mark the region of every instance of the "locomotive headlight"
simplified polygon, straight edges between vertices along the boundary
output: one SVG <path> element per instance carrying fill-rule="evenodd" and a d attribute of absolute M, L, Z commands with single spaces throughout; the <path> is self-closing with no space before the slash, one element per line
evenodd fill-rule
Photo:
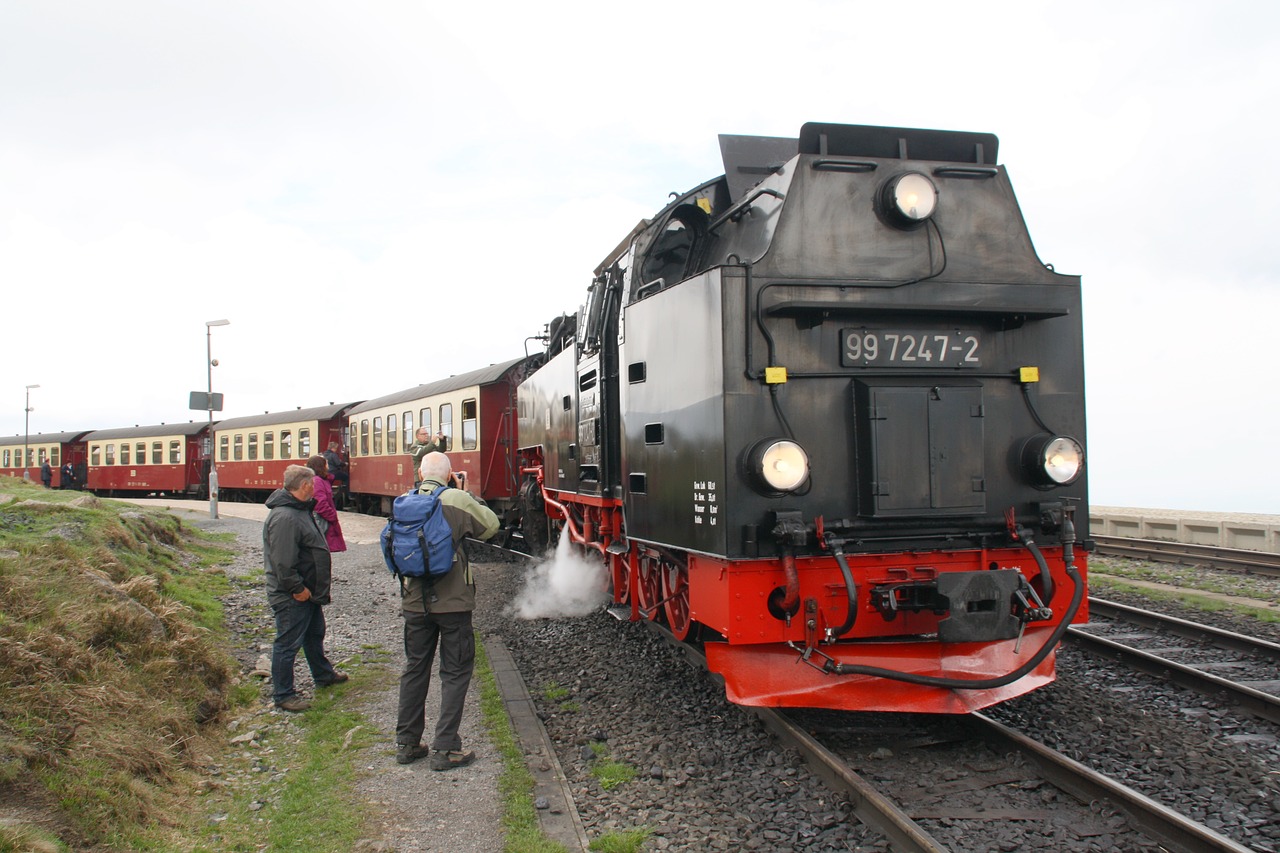
<path fill-rule="evenodd" d="M 767 439 L 755 445 L 750 452 L 748 464 L 752 474 L 759 479 L 761 485 L 774 492 L 789 492 L 797 490 L 807 483 L 809 475 L 809 462 L 806 454 L 802 447 L 793 441 L 782 439 Z"/>
<path fill-rule="evenodd" d="M 1084 452 L 1082 446 L 1073 438 L 1066 436 L 1054 436 L 1038 435 L 1028 440 L 1023 449 L 1022 458 L 1024 466 L 1032 477 L 1038 484 L 1050 486 L 1071 484 L 1080 476 L 1084 461 Z"/>
<path fill-rule="evenodd" d="M 901 227 L 913 227 L 922 223 L 930 218 L 936 209 L 938 197 L 937 188 L 927 176 L 918 172 L 907 172 L 892 179 L 884 186 L 883 195 L 884 208 L 891 216 L 895 223 Z"/>

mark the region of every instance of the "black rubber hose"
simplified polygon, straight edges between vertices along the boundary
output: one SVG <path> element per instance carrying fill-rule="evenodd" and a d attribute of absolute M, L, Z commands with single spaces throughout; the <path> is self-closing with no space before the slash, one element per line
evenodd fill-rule
<path fill-rule="evenodd" d="M 1084 598 L 1085 585 L 1073 560 L 1074 527 L 1069 518 L 1064 520 L 1063 552 L 1066 572 L 1074 585 L 1073 595 L 1066 614 L 1051 636 L 1034 656 L 1025 664 L 1009 674 L 992 678 L 980 679 L 968 679 L 921 675 L 862 665 L 837 663 L 828 660 L 822 669 L 828 672 L 841 675 L 861 674 L 920 685 L 956 689 L 991 689 L 1005 686 L 1025 676 L 1043 661 L 1059 643 L 1069 627 Z M 1037 554 L 1039 560 L 1044 560 Z"/>

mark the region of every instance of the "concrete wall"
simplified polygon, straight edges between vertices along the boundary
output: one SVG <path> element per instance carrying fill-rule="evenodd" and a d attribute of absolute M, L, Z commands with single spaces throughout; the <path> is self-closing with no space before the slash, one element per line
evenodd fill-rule
<path fill-rule="evenodd" d="M 1195 512 L 1191 511 L 1091 506 L 1089 522 L 1090 534 L 1160 540 L 1280 553 L 1280 516 L 1230 513 Z"/>

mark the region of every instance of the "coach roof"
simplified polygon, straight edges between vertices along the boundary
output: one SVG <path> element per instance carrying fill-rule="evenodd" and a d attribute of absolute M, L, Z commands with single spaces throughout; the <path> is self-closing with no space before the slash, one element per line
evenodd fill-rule
<path fill-rule="evenodd" d="M 367 401 L 351 409 L 351 415 L 409 401 L 434 396 L 463 388 L 486 385 L 496 382 L 504 378 L 508 372 L 525 361 L 524 357 L 512 360 L 429 383 L 420 385 L 378 398 Z"/>
<path fill-rule="evenodd" d="M 326 406 L 307 408 L 222 420 L 215 425 L 215 431 L 220 431 L 285 423 L 293 423 L 305 421 L 327 421 L 338 417 L 354 403 L 347 402 L 340 404 L 330 404 Z"/>
<path fill-rule="evenodd" d="M 88 433 L 84 436 L 84 441 L 96 441 L 112 439 L 176 435 L 192 436 L 207 428 L 207 422 L 187 422 L 185 423 L 163 424 L 101 430 Z"/>

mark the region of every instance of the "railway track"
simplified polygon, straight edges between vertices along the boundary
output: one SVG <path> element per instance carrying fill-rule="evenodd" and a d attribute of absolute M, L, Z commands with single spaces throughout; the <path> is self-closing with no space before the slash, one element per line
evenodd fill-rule
<path fill-rule="evenodd" d="M 1093 535 L 1089 537 L 1095 544 L 1098 554 L 1186 565 L 1203 566 L 1271 577 L 1280 577 L 1280 554 L 1159 540 L 1141 539 L 1102 535 Z"/>
<path fill-rule="evenodd" d="M 985 849 L 1057 849 L 1045 839 L 1017 838 L 1027 824 L 1049 827 L 1070 824 L 1074 833 L 1099 836 L 1137 834 L 1150 841 L 1135 842 L 1136 847 L 1195 853 L 1245 853 L 1250 850 L 1219 833 L 979 712 L 960 717 L 918 715 L 852 714 L 828 711 L 782 711 L 766 708 L 750 709 L 784 746 L 795 749 L 813 771 L 833 789 L 845 794 L 859 819 L 881 832 L 898 852 L 939 853 L 952 850 L 937 830 L 983 842 L 1004 835 L 1004 845 Z M 706 661 L 695 648 L 676 642 L 663 626 L 646 623 L 705 671 Z M 1107 803 L 1110 813 L 1098 814 L 1098 803 Z"/>
<path fill-rule="evenodd" d="M 1120 661 L 1126 665 L 1206 695 L 1225 696 L 1230 702 L 1251 713 L 1275 723 L 1280 723 L 1280 645 L 1255 638 L 1133 607 L 1090 597 L 1090 617 L 1102 617 L 1106 622 L 1071 627 L 1066 639 L 1081 646 L 1091 653 Z M 1209 670 L 1231 673 L 1231 679 L 1215 674 Z"/>

